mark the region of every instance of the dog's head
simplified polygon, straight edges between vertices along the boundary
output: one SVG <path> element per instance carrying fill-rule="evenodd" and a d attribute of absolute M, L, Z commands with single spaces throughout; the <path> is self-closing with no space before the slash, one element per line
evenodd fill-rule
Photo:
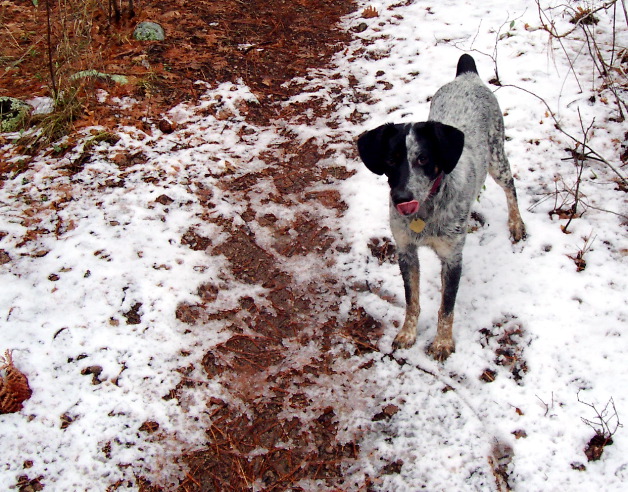
<path fill-rule="evenodd" d="M 391 200 L 401 215 L 411 215 L 419 211 L 420 206 L 433 192 L 434 185 L 442 174 L 448 174 L 452 172 L 459 160 L 464 147 L 464 133 L 454 127 L 433 121 L 409 124 L 387 124 L 362 134 L 358 140 L 358 148 L 361 159 L 369 170 L 378 175 L 386 174 L 391 190 Z"/>

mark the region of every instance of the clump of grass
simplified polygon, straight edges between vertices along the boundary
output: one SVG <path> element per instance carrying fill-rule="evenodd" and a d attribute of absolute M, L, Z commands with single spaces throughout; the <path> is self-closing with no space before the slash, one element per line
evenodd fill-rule
<path fill-rule="evenodd" d="M 32 121 L 34 128 L 29 131 L 24 133 L 17 142 L 18 145 L 24 147 L 27 151 L 34 152 L 40 149 L 46 145 L 51 144 L 69 133 L 72 127 L 72 123 L 78 118 L 83 111 L 83 104 L 79 96 L 79 90 L 75 87 L 70 87 L 67 89 L 58 93 L 54 101 L 54 106 L 52 112 L 42 115 L 36 115 L 32 117 Z"/>
<path fill-rule="evenodd" d="M 71 133 L 75 121 L 85 113 L 86 106 L 95 95 L 94 86 L 102 82 L 121 84 L 129 82 L 124 76 L 106 73 L 104 57 L 104 50 L 108 44 L 117 42 L 114 24 L 124 16 L 134 17 L 134 1 L 128 1 L 128 11 L 122 8 L 123 3 L 118 1 L 86 0 L 33 0 L 25 6 L 42 27 L 42 32 L 36 44 L 23 47 L 19 54 L 13 53 L 10 57 L 0 56 L 0 61 L 6 70 L 16 70 L 24 60 L 30 60 L 34 57 L 40 58 L 42 63 L 36 64 L 38 70 L 45 68 L 34 76 L 42 82 L 42 88 L 47 88 L 52 99 L 52 111 L 45 114 L 35 114 L 21 124 L 22 134 L 16 143 L 23 153 L 33 155 L 47 146 L 58 146 L 58 140 Z M 14 47 L 20 48 L 18 41 L 12 38 Z M 2 23 L 4 11 L 0 10 L 0 23 Z M 151 84 L 150 80 L 146 82 L 148 90 Z"/>
<path fill-rule="evenodd" d="M 93 69 L 101 64 L 100 50 L 93 41 L 92 33 L 96 16 L 103 7 L 97 0 L 60 0 L 56 2 L 45 0 L 46 30 L 46 52 L 48 64 L 48 82 L 53 100 L 53 109 L 49 114 L 36 115 L 31 119 L 32 129 L 24 133 L 17 143 L 28 151 L 34 152 L 68 134 L 71 130 L 73 122 L 82 114 L 84 106 L 85 82 L 72 77 L 78 72 Z"/>

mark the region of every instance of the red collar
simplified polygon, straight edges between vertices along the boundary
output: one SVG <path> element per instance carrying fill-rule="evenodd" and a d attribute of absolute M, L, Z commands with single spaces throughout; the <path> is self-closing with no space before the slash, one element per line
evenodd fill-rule
<path fill-rule="evenodd" d="M 434 180 L 429 196 L 433 196 L 434 195 L 438 192 L 444 176 L 444 172 L 441 172 L 438 177 Z"/>

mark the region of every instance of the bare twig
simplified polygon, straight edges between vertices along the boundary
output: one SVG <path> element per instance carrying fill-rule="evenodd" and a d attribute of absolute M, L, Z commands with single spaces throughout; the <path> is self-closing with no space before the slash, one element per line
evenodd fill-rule
<path fill-rule="evenodd" d="M 599 435 L 608 440 L 612 438 L 619 428 L 623 427 L 620 421 L 612 396 L 601 411 L 594 405 L 596 404 L 586 402 L 580 399 L 578 391 L 577 398 L 578 402 L 587 406 L 593 410 L 596 415 L 593 420 L 582 418 L 581 419 L 584 423 L 590 427 Z"/>
<path fill-rule="evenodd" d="M 606 10 L 615 4 L 618 0 L 611 0 L 611 1 L 604 3 L 597 8 L 588 12 L 577 19 L 574 23 L 574 27 L 564 33 L 560 34 L 557 31 L 553 22 L 549 20 L 550 26 L 542 22 L 541 28 L 549 33 L 554 38 L 565 38 L 577 30 L 586 21 L 592 17 L 596 13 L 602 10 Z M 539 16 L 542 20 L 543 17 L 547 18 L 545 11 L 540 4 L 540 0 L 535 0 L 539 12 Z"/>
<path fill-rule="evenodd" d="M 628 180 L 608 161 L 586 143 L 584 145 L 581 141 L 565 131 L 547 102 L 542 97 L 531 91 L 522 87 L 512 84 L 505 84 L 501 87 L 511 87 L 520 90 L 529 94 L 541 101 L 546 108 L 548 113 L 555 123 L 555 128 L 574 142 L 574 143 L 582 146 L 583 151 L 587 151 L 612 170 L 624 184 L 628 186 Z"/>
<path fill-rule="evenodd" d="M 498 46 L 503 37 L 508 35 L 508 31 L 506 34 L 502 34 L 502 30 L 507 24 L 511 30 L 515 22 L 525 15 L 525 12 L 518 17 L 514 19 L 508 19 L 497 29 L 495 37 L 495 42 L 492 54 L 483 52 L 473 47 L 480 30 L 481 22 L 478 27 L 478 29 L 469 49 L 465 51 L 474 52 L 488 57 L 493 61 L 495 77 L 491 82 L 495 85 L 500 86 L 502 85 L 500 81 L 497 58 L 498 58 Z"/>
<path fill-rule="evenodd" d="M 537 8 L 540 21 L 543 29 L 550 34 L 549 38 L 550 48 L 552 40 L 557 40 L 570 66 L 570 70 L 573 74 L 580 91 L 580 92 L 584 92 L 572 61 L 564 45 L 561 37 L 552 36 L 551 31 L 547 27 L 546 22 L 550 23 L 553 28 L 553 21 L 551 21 L 545 11 L 541 8 L 540 4 L 540 0 L 536 0 Z M 577 59 L 580 53 L 576 54 L 576 59 Z M 548 51 L 551 53 L 551 50 Z"/>
<path fill-rule="evenodd" d="M 49 72 L 51 80 L 51 84 L 54 98 L 56 100 L 58 95 L 52 53 L 51 13 L 50 0 L 46 0 L 46 6 L 47 28 L 47 44 L 48 58 Z"/>
<path fill-rule="evenodd" d="M 616 48 L 617 0 L 608 1 L 595 9 L 572 8 L 568 5 L 560 6 L 572 10 L 572 18 L 573 28 L 564 33 L 559 33 L 554 22 L 547 13 L 553 9 L 541 7 L 540 0 L 535 0 L 542 29 L 548 32 L 550 41 L 556 40 L 559 42 L 581 91 L 582 89 L 573 65 L 574 61 L 565 48 L 562 41 L 576 30 L 580 28 L 585 40 L 582 47 L 586 46 L 590 56 L 591 62 L 602 79 L 602 88 L 606 88 L 613 94 L 618 110 L 618 121 L 625 121 L 624 109 L 628 107 L 621 97 L 621 93 L 618 89 L 618 83 L 614 74 L 621 73 L 625 75 L 618 61 L 622 57 L 616 57 Z M 610 45 L 610 53 L 605 49 L 605 53 L 596 39 L 596 31 L 590 24 L 596 25 L 597 19 L 593 15 L 602 10 L 610 10 L 612 7 L 612 37 Z M 622 0 L 622 6 L 625 7 L 625 0 Z M 607 54 L 608 62 L 603 54 Z"/>
<path fill-rule="evenodd" d="M 582 202 L 586 208 L 589 208 L 613 215 L 614 215 L 621 218 L 625 220 L 628 220 L 628 216 L 617 212 L 592 205 L 588 202 L 582 201 Z"/>
<path fill-rule="evenodd" d="M 535 395 L 537 398 L 545 408 L 545 411 L 544 416 L 547 416 L 549 412 L 550 408 L 550 405 L 549 405 L 545 402 L 537 395 Z M 552 394 L 552 408 L 553 406 L 553 392 Z"/>
<path fill-rule="evenodd" d="M 584 242 L 583 246 L 577 251 L 575 255 L 566 255 L 573 260 L 577 268 L 577 272 L 585 271 L 587 263 L 584 257 L 590 251 L 593 244 L 597 236 L 593 236 L 593 231 L 588 236 L 583 238 Z"/>
<path fill-rule="evenodd" d="M 584 168 L 584 164 L 587 158 L 586 154 L 577 152 L 580 141 L 576 146 L 575 152 L 573 154 L 574 159 L 577 169 L 577 174 L 574 195 L 574 202 L 571 208 L 571 215 L 568 221 L 561 229 L 564 233 L 568 233 L 568 228 L 572 220 L 576 217 L 580 200 L 580 187 Z M 583 148 L 587 145 L 588 134 L 593 126 L 595 119 L 593 119 L 589 127 L 585 130 L 579 107 L 578 112 L 580 124 L 583 134 L 583 139 L 581 143 Z"/>

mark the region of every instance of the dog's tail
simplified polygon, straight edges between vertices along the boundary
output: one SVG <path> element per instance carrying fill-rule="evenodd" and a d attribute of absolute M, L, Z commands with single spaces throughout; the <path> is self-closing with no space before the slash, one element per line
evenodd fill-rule
<path fill-rule="evenodd" d="M 473 73 L 478 74 L 475 62 L 471 56 L 467 54 L 463 54 L 460 58 L 458 62 L 456 76 L 461 75 L 465 73 Z"/>

